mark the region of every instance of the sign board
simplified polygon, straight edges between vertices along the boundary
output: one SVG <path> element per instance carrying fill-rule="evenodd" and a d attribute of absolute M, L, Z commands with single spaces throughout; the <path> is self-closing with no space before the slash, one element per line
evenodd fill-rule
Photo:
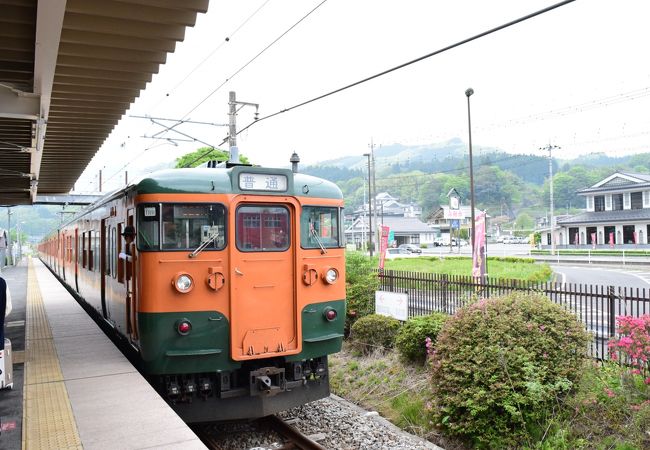
<path fill-rule="evenodd" d="M 243 190 L 279 191 L 286 191 L 288 185 L 287 176 L 278 174 L 251 173 L 243 172 L 239 174 L 239 188 Z"/>
<path fill-rule="evenodd" d="M 404 293 L 398 293 L 383 291 L 375 291 L 375 313 L 395 318 L 402 321 L 406 321 L 408 318 L 408 294 Z"/>
<path fill-rule="evenodd" d="M 459 209 L 458 210 L 450 209 L 445 209 L 444 212 L 444 219 L 463 219 L 464 215 L 463 210 Z"/>
<path fill-rule="evenodd" d="M 458 219 L 452 219 L 450 222 L 452 230 L 453 229 L 459 229 L 460 227 L 460 220 Z"/>

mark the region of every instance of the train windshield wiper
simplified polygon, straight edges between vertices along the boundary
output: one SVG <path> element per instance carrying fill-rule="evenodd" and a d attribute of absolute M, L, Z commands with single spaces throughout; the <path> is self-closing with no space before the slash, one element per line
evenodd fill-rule
<path fill-rule="evenodd" d="M 321 250 L 321 254 L 325 254 L 328 252 L 327 251 L 319 237 L 314 227 L 312 222 L 311 221 L 309 225 L 310 233 L 314 238 L 318 244 Z"/>
<path fill-rule="evenodd" d="M 209 245 L 219 236 L 218 228 L 215 226 L 210 228 L 209 234 L 207 239 L 198 246 L 193 252 L 189 254 L 189 258 L 194 258 Z"/>

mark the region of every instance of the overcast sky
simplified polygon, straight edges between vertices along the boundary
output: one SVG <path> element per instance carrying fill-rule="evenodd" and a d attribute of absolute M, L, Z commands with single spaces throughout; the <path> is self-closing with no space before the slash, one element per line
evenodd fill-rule
<path fill-rule="evenodd" d="M 550 12 L 326 98 L 257 123 L 237 137 L 240 150 L 255 164 L 284 167 L 294 150 L 306 164 L 367 152 L 369 143 L 418 145 L 440 143 L 458 136 L 466 142 L 468 137 L 466 88 L 472 87 L 476 93 L 471 97 L 472 135 L 474 147 L 496 147 L 511 153 L 544 153 L 538 149 L 550 143 L 562 147 L 554 156 L 569 158 L 592 152 L 620 155 L 650 150 L 650 60 L 648 56 L 650 3 L 643 0 L 578 0 Z M 132 178 L 203 145 L 199 142 L 177 142 L 178 146 L 140 137 L 163 131 L 146 120 L 130 118 L 130 114 L 227 124 L 228 91 L 236 91 L 237 100 L 259 104 L 259 117 L 264 117 L 437 50 L 551 5 L 554 1 L 408 0 L 212 0 L 207 14 L 199 16 L 195 27 L 187 30 L 186 37 L 116 127 L 76 185 L 78 191 L 96 190 L 98 170 L 103 168 L 104 190 L 114 189 L 124 182 L 124 169 Z M 183 125 L 176 129 L 216 147 L 227 137 L 227 127 Z M 237 116 L 238 130 L 253 121 L 254 108 L 244 107 Z M 266 47 L 286 32 L 284 36 L 257 57 Z M 170 132 L 161 136 L 183 137 Z"/>

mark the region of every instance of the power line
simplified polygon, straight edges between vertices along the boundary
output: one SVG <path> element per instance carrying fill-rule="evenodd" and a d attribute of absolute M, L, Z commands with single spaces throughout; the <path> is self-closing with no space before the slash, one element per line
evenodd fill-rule
<path fill-rule="evenodd" d="M 182 117 L 185 118 L 194 111 L 206 101 L 215 93 L 228 82 L 264 53 L 286 35 L 324 4 L 328 0 L 323 0 L 306 14 L 265 47 L 247 62 L 227 78 L 195 106 Z"/>
<path fill-rule="evenodd" d="M 527 15 L 462 40 L 417 58 L 365 78 L 311 99 L 260 118 L 238 131 L 238 135 L 255 124 L 278 115 L 320 100 L 388 74 L 442 53 L 507 28 L 525 21 L 575 1 L 576 0 L 565 0 Z"/>
<path fill-rule="evenodd" d="M 176 83 L 166 94 L 153 108 L 157 108 L 162 103 L 181 85 L 221 48 L 227 43 L 229 43 L 234 36 L 265 6 L 271 1 L 267 0 L 253 12 L 230 33 L 213 49 L 186 74 L 186 76 Z"/>

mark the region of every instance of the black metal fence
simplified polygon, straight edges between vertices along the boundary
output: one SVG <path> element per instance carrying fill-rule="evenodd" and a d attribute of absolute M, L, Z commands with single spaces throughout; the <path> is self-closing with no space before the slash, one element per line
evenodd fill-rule
<path fill-rule="evenodd" d="M 455 313 L 457 309 L 471 302 L 473 298 L 483 298 L 505 294 L 515 291 L 536 292 L 547 296 L 554 302 L 574 314 L 594 336 L 593 344 L 590 349 L 591 356 L 598 359 L 608 359 L 607 343 L 616 333 L 616 316 L 627 315 L 638 317 L 650 313 L 650 289 L 630 288 L 613 286 L 550 282 L 540 283 L 506 279 L 486 279 L 482 281 L 475 277 L 429 273 L 385 270 L 379 273 L 380 289 L 384 291 L 408 294 L 408 310 L 409 317 L 429 314 L 433 312 Z"/>

